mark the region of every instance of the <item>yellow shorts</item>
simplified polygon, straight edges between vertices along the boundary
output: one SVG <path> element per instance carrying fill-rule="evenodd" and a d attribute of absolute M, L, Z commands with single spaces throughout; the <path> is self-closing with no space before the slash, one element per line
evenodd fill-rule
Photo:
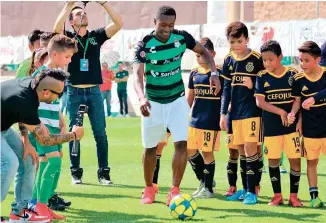
<path fill-rule="evenodd" d="M 219 151 L 220 145 L 220 131 L 209 130 L 197 129 L 193 127 L 189 127 L 188 129 L 188 133 L 187 148 L 191 150 L 197 149 L 202 151 L 205 152 Z"/>
<path fill-rule="evenodd" d="M 253 118 L 249 118 L 241 120 L 232 120 L 232 125 L 233 133 L 234 137 L 233 142 L 234 145 L 243 145 L 247 142 L 262 142 L 263 135 L 262 134 L 261 118 L 259 117 L 255 117 Z"/>
<path fill-rule="evenodd" d="M 238 150 L 240 146 L 241 145 L 234 145 L 233 140 L 234 142 L 234 138 L 233 134 L 227 134 L 226 137 L 226 147 L 230 149 L 233 149 Z"/>
<path fill-rule="evenodd" d="M 301 156 L 301 146 L 300 137 L 298 132 L 295 132 L 290 134 L 277 136 L 267 137 L 264 138 L 264 154 L 266 155 L 268 159 L 280 159 L 283 150 L 283 148 L 285 153 L 289 159 L 293 159 L 300 158 Z"/>
<path fill-rule="evenodd" d="M 167 146 L 169 137 L 171 136 L 171 133 L 167 132 L 166 136 L 164 138 L 160 143 L 160 144 L 164 144 L 162 145 Z"/>
<path fill-rule="evenodd" d="M 305 157 L 309 160 L 314 160 L 319 158 L 321 151 L 325 156 L 326 154 L 326 138 L 308 138 L 304 137 L 303 139 L 304 145 L 304 153 Z"/>

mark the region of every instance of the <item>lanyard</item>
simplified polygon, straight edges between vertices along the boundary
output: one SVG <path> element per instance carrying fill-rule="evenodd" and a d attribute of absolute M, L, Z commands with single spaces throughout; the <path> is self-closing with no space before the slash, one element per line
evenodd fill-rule
<path fill-rule="evenodd" d="M 86 43 L 84 48 L 84 46 L 79 38 L 76 36 L 76 38 L 84 50 L 84 60 L 86 55 L 86 54 L 89 42 L 89 35 L 87 38 Z"/>

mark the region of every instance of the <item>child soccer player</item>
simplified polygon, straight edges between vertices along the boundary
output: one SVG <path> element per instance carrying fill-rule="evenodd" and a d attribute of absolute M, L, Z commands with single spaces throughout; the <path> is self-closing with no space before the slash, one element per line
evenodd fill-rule
<path fill-rule="evenodd" d="M 290 173 L 290 193 L 289 204 L 294 207 L 298 207 L 303 206 L 297 195 L 298 193 L 301 170 L 301 153 L 300 136 L 298 131 L 297 122 L 289 124 L 287 120 L 287 115 L 291 112 L 293 101 L 291 94 L 294 75 L 298 73 L 296 69 L 288 67 L 284 67 L 281 63 L 283 57 L 281 48 L 278 42 L 271 40 L 264 43 L 261 47 L 261 53 L 266 70 L 259 72 L 257 76 L 255 93 L 257 106 L 263 110 L 264 140 L 264 154 L 268 157 L 269 165 L 269 174 L 273 189 L 274 195 L 269 205 L 273 206 L 277 206 L 284 203 L 281 188 L 280 163 L 283 148 L 288 158 L 291 170 Z"/>
<path fill-rule="evenodd" d="M 199 66 L 192 71 L 189 78 L 188 93 L 187 98 L 189 106 L 193 107 L 192 111 L 187 143 L 188 149 L 188 155 L 189 161 L 197 177 L 201 181 L 201 185 L 193 195 L 196 198 L 214 198 L 213 187 L 213 182 L 215 170 L 215 161 L 213 152 L 219 150 L 220 142 L 220 135 L 219 118 L 218 114 L 220 113 L 222 91 L 215 96 L 213 89 L 210 89 L 210 80 L 211 72 L 205 60 L 201 55 L 197 54 L 197 61 Z M 203 38 L 199 41 L 211 54 L 213 58 L 215 55 L 214 46 L 212 42 L 209 38 Z M 221 69 L 217 68 L 217 70 L 220 74 L 220 82 L 222 83 L 223 79 L 222 78 Z M 198 150 L 202 151 L 203 156 L 200 154 Z"/>
<path fill-rule="evenodd" d="M 264 69 L 260 54 L 248 48 L 247 45 L 249 40 L 248 35 L 248 28 L 242 23 L 237 21 L 229 24 L 226 29 L 226 36 L 231 48 L 231 52 L 225 58 L 223 66 L 223 74 L 226 78 L 224 85 L 221 112 L 221 129 L 226 131 L 226 116 L 229 104 L 231 100 L 231 108 L 230 117 L 232 121 L 233 144 L 241 146 L 239 150 L 240 155 L 246 156 L 246 165 L 241 167 L 246 174 L 246 184 L 243 185 L 244 189 L 237 191 L 234 195 L 227 197 L 227 200 L 235 201 L 243 198 L 243 204 L 257 204 L 257 196 L 256 187 L 261 177 L 262 161 L 258 154 L 257 143 L 262 141 L 261 126 L 261 110 L 256 105 L 254 94 L 254 86 L 256 77 L 258 72 Z"/>
<path fill-rule="evenodd" d="M 62 205 L 69 206 L 71 202 L 66 202 L 61 198 L 59 198 L 53 193 L 57 186 L 61 170 L 61 146 L 42 146 L 37 143 L 37 150 L 39 157 L 40 164 L 36 179 L 33 195 L 33 199 L 37 199 L 37 203 L 34 210 L 41 216 L 47 216 L 51 219 L 65 219 L 65 217 L 54 213 L 48 206 L 49 199 L 53 196 L 60 200 Z M 58 34 L 51 39 L 48 46 L 49 59 L 47 63 L 39 68 L 33 75 L 35 77 L 42 69 L 53 68 L 63 69 L 70 63 L 72 55 L 77 51 L 76 43 L 71 39 L 63 35 Z M 51 104 L 40 103 L 39 110 L 39 116 L 43 123 L 46 125 L 50 132 L 55 134 L 65 131 L 65 124 L 59 108 L 59 101 L 56 101 Z M 52 93 L 56 94 L 58 93 L 54 92 Z"/>
<path fill-rule="evenodd" d="M 305 156 L 307 160 L 307 174 L 310 194 L 311 198 L 310 203 L 310 207 L 317 208 L 324 206 L 324 205 L 318 195 L 318 186 L 317 181 L 318 177 L 317 173 L 317 169 L 320 153 L 326 154 L 326 98 L 325 94 L 326 82 L 326 70 L 318 65 L 321 59 L 321 50 L 315 42 L 311 41 L 305 41 L 299 49 L 299 53 L 300 65 L 303 71 L 303 72 L 294 76 L 294 80 L 292 94 L 295 98 L 295 102 L 293 104 L 292 110 L 288 117 L 289 122 L 291 123 L 295 120 L 295 116 L 301 107 L 301 102 L 304 101 L 303 106 L 306 109 L 302 109 L 302 130 Z"/>

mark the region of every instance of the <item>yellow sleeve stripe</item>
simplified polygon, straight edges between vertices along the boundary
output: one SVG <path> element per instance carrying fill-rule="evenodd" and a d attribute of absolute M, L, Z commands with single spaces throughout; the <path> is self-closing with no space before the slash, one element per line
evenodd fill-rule
<path fill-rule="evenodd" d="M 220 74 L 221 77 L 227 80 L 231 81 L 231 79 L 227 77 L 222 74 Z"/>
<path fill-rule="evenodd" d="M 252 55 L 256 57 L 258 59 L 260 59 L 261 55 L 261 54 L 256 51 L 252 51 Z"/>
<path fill-rule="evenodd" d="M 254 96 L 257 97 L 255 96 L 260 96 L 265 97 L 265 95 L 263 94 L 255 93 Z"/>

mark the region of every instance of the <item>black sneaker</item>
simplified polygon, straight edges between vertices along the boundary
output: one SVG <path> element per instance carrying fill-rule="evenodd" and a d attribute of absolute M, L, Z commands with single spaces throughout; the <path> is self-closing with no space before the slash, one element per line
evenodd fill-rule
<path fill-rule="evenodd" d="M 98 180 L 101 185 L 109 185 L 113 184 L 113 183 L 110 178 L 110 168 L 100 168 L 97 172 L 98 176 Z"/>
<path fill-rule="evenodd" d="M 1 215 L 1 223 L 8 223 L 10 221 L 8 221 L 3 217 Z"/>
<path fill-rule="evenodd" d="M 48 201 L 48 207 L 53 210 L 56 211 L 65 211 L 66 207 L 63 205 L 59 203 L 57 199 L 56 200 L 52 200 L 51 197 Z"/>
<path fill-rule="evenodd" d="M 82 184 L 82 180 L 83 170 L 82 168 L 73 168 L 72 170 L 71 168 L 72 181 L 72 185 L 81 184 Z"/>
<path fill-rule="evenodd" d="M 54 194 L 49 200 L 48 202 L 50 203 L 51 202 L 56 202 L 66 207 L 69 207 L 71 205 L 71 201 L 67 201 L 62 198 L 57 195 L 59 194 Z"/>

